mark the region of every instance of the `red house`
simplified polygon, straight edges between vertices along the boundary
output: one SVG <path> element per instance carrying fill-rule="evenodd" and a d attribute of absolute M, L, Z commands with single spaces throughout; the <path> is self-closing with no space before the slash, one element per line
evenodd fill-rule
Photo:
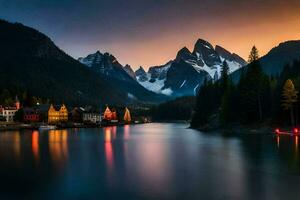
<path fill-rule="evenodd" d="M 24 114 L 23 118 L 24 122 L 39 122 L 40 120 L 40 116 L 38 112 L 35 109 L 27 108 L 25 109 L 24 110 Z"/>

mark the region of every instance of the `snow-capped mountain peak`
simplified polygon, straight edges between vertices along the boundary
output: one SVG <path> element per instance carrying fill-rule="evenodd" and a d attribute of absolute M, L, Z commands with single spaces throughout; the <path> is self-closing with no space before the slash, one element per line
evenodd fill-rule
<path fill-rule="evenodd" d="M 220 76 L 221 67 L 224 60 L 228 63 L 229 71 L 232 72 L 247 64 L 244 60 L 236 54 L 233 54 L 220 46 L 213 47 L 210 43 L 200 38 L 196 43 L 192 53 L 186 46 L 179 50 L 175 59 L 161 66 L 150 67 L 146 74 L 145 70 L 142 74 L 140 69 L 135 72 L 138 82 L 147 89 L 159 93 L 175 96 L 190 95 L 194 95 L 200 87 L 205 79 L 217 80 Z"/>
<path fill-rule="evenodd" d="M 135 76 L 133 71 L 129 65 L 124 67 L 122 66 L 114 56 L 108 53 L 103 54 L 99 51 L 96 52 L 87 56 L 83 58 L 79 58 L 78 61 L 94 70 L 95 72 L 103 74 L 107 76 L 122 80 L 131 81 L 133 81 L 131 79 L 135 80 Z"/>
<path fill-rule="evenodd" d="M 93 54 L 89 54 L 89 55 L 83 58 L 83 57 L 78 58 L 78 61 L 82 63 L 83 64 L 84 64 L 89 67 L 91 67 L 95 64 L 97 64 L 101 62 L 103 57 L 103 54 L 99 52 L 101 51 L 97 51 L 97 52 Z"/>

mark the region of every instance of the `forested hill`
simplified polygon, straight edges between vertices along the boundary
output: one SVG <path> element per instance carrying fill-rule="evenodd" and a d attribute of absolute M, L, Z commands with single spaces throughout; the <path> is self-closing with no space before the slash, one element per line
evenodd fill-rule
<path fill-rule="evenodd" d="M 250 64 L 241 72 L 240 79 L 234 84 L 228 73 L 228 66 L 223 65 L 222 70 L 222 76 L 220 80 L 216 82 L 207 81 L 200 90 L 197 96 L 195 113 L 191 123 L 193 127 L 198 128 L 210 129 L 224 127 L 234 124 L 255 125 L 263 124 L 270 127 L 279 125 L 282 126 L 297 126 L 298 114 L 300 110 L 300 106 L 298 106 L 298 98 L 294 96 L 292 97 L 286 97 L 282 96 L 284 87 L 295 89 L 294 95 L 300 88 L 300 63 L 295 56 L 293 62 L 289 62 L 290 64 L 279 70 L 281 73 L 277 76 L 273 76 L 265 72 L 262 64 L 266 61 L 259 58 L 257 49 L 254 47 L 251 52 L 250 57 Z M 288 107 L 284 108 L 282 105 L 286 100 L 290 101 Z M 287 59 L 279 56 L 276 63 L 284 63 L 279 59 Z M 274 65 L 273 68 L 281 68 L 281 65 Z M 267 55 L 264 58 L 271 56 Z M 300 54 L 298 58 L 300 61 Z"/>
<path fill-rule="evenodd" d="M 285 65 L 287 65 L 292 64 L 295 60 L 299 60 L 300 58 L 300 40 L 297 40 L 293 41 L 288 41 L 280 43 L 279 45 L 273 48 L 264 56 L 259 59 L 262 69 L 264 73 L 270 76 L 274 76 L 275 77 L 280 75 Z M 247 66 L 243 68 L 236 71 L 230 75 L 233 81 L 236 83 L 239 81 L 241 74 L 243 70 L 246 70 Z"/>
<path fill-rule="evenodd" d="M 16 91 L 26 91 L 36 96 L 49 99 L 52 101 L 63 102 L 74 104 L 92 104 L 96 105 L 103 104 L 127 104 L 147 101 L 152 102 L 163 101 L 165 97 L 153 93 L 146 90 L 142 87 L 137 88 L 117 80 L 106 79 L 107 77 L 96 74 L 86 67 L 62 51 L 45 35 L 34 29 L 30 28 L 18 23 L 13 24 L 0 19 L 0 90 L 8 89 L 13 93 Z"/>

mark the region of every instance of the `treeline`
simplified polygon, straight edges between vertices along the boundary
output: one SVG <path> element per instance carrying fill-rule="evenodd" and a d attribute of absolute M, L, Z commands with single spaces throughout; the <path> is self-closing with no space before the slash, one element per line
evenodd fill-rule
<path fill-rule="evenodd" d="M 49 100 L 34 96 L 30 92 L 12 88 L 8 89 L 4 88 L 0 88 L 0 105 L 5 106 L 13 106 L 17 99 L 18 99 L 22 106 L 27 107 L 31 107 L 39 103 L 39 104 L 48 103 Z"/>
<path fill-rule="evenodd" d="M 234 84 L 228 74 L 229 69 L 226 62 L 223 63 L 221 74 L 221 78 L 216 82 L 209 80 L 205 82 L 199 91 L 197 96 L 195 112 L 192 119 L 191 127 L 200 127 L 217 122 L 217 126 L 226 126 L 235 123 L 247 125 L 260 124 L 276 125 L 287 126 L 291 125 L 290 115 L 293 114 L 292 118 L 294 118 L 295 124 L 297 123 L 298 115 L 300 109 L 297 105 L 297 97 L 294 97 L 293 102 L 289 102 L 290 107 L 286 108 L 283 107 L 283 101 L 290 98 L 283 95 L 283 88 L 288 79 L 291 79 L 289 84 L 294 84 L 290 87 L 296 88 L 293 95 L 297 94 L 296 89 L 300 87 L 300 61 L 295 61 L 292 65 L 287 65 L 279 76 L 275 77 L 269 76 L 264 73 L 260 64 L 257 50 L 254 46 L 249 57 L 249 65 L 245 67 L 241 74 L 240 79 L 237 84 Z"/>
<path fill-rule="evenodd" d="M 191 119 L 192 113 L 193 112 L 196 99 L 195 97 L 181 97 L 174 100 L 169 101 L 153 107 L 150 110 L 150 117 L 151 115 L 153 121 L 169 121 L 184 120 L 186 121 Z"/>

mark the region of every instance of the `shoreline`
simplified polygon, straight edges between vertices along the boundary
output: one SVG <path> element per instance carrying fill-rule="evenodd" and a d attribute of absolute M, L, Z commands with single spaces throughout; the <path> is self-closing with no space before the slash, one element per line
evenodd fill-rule
<path fill-rule="evenodd" d="M 101 128 L 115 126 L 121 127 L 122 126 L 128 125 L 147 124 L 142 122 L 141 122 L 139 123 L 121 123 L 101 124 L 80 124 L 72 123 L 55 125 L 53 124 L 53 126 L 56 126 L 56 128 L 52 130 L 68 129 L 71 128 Z M 34 124 L 14 123 L 4 123 L 0 124 L 0 132 L 9 131 L 13 131 L 32 130 L 39 130 L 40 128 L 40 126 L 50 126 L 52 125 L 43 123 Z"/>
<path fill-rule="evenodd" d="M 198 131 L 206 133 L 212 133 L 219 132 L 225 134 L 227 133 L 239 135 L 248 134 L 266 134 L 274 133 L 275 128 L 269 125 L 264 124 L 262 125 L 246 125 L 237 124 L 233 125 L 230 125 L 222 127 L 211 127 L 207 126 L 197 127 L 189 126 L 190 129 L 198 130 Z"/>

